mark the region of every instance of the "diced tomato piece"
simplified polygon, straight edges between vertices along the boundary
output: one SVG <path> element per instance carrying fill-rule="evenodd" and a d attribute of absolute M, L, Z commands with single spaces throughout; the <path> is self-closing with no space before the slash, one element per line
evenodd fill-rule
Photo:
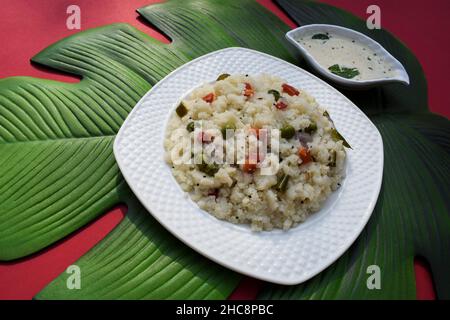
<path fill-rule="evenodd" d="M 285 94 L 286 93 L 291 96 L 298 96 L 300 94 L 299 90 L 298 90 L 294 87 L 287 84 L 282 84 L 282 90 Z"/>
<path fill-rule="evenodd" d="M 301 148 L 300 148 L 298 153 L 300 158 L 302 159 L 302 164 L 305 164 L 313 161 L 312 157 L 308 149 L 304 147 L 303 147 Z"/>
<path fill-rule="evenodd" d="M 245 95 L 243 96 L 250 97 L 254 94 L 254 90 L 250 83 L 245 83 L 245 89 L 243 94 Z"/>
<path fill-rule="evenodd" d="M 215 96 L 214 93 L 210 93 L 208 94 L 202 98 L 205 102 L 210 103 L 211 103 L 215 100 Z"/>
<path fill-rule="evenodd" d="M 287 108 L 288 105 L 284 102 L 281 100 L 280 100 L 276 103 L 275 107 L 278 109 L 282 110 L 286 108 Z"/>

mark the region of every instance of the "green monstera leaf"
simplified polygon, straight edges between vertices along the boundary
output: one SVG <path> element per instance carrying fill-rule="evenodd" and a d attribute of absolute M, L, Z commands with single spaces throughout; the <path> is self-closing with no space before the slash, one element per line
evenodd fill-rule
<path fill-rule="evenodd" d="M 118 202 L 125 202 L 129 209 L 127 216 L 114 231 L 76 262 L 82 272 L 82 290 L 67 290 L 67 274 L 62 274 L 37 295 L 37 299 L 53 299 L 226 298 L 237 285 L 239 276 L 206 260 L 172 237 L 143 209 L 132 195 L 119 173 L 112 154 L 112 140 L 125 117 L 142 95 L 162 77 L 178 66 L 202 54 L 228 46 L 242 46 L 260 50 L 295 63 L 293 48 L 283 39 L 288 27 L 254 1 L 192 0 L 171 0 L 139 9 L 139 13 L 173 40 L 168 46 L 127 25 L 117 24 L 82 32 L 52 45 L 33 58 L 37 63 L 82 77 L 81 83 L 69 84 L 26 77 L 8 78 L 0 81 L 0 260 L 11 260 L 35 252 L 64 237 L 93 219 Z M 371 117 L 383 135 L 385 147 L 385 177 L 378 204 L 366 229 L 348 252 L 326 271 L 302 285 L 289 287 L 267 285 L 260 294 L 260 298 L 414 298 L 415 291 L 412 261 L 417 254 L 427 258 L 432 268 L 439 297 L 449 297 L 449 225 L 447 192 L 449 185 L 449 145 L 450 127 L 448 121 L 427 111 L 426 83 L 420 65 L 408 49 L 385 31 L 368 32 L 360 20 L 334 7 L 303 1 L 280 1 L 281 5 L 299 23 L 335 23 L 355 28 L 375 38 L 404 63 L 413 82 L 410 87 L 395 85 L 359 92 L 344 92 Z M 382 271 L 382 290 L 366 290 L 367 265 L 378 264 Z"/>
<path fill-rule="evenodd" d="M 414 299 L 416 295 L 413 263 L 415 257 L 423 257 L 430 263 L 438 298 L 450 298 L 450 220 L 449 215 L 450 201 L 448 195 L 450 188 L 450 124 L 448 120 L 429 112 L 427 106 L 426 82 L 420 65 L 409 49 L 385 30 L 368 30 L 364 21 L 344 11 L 329 5 L 302 0 L 277 0 L 282 8 L 299 24 L 321 23 L 345 26 L 366 34 L 380 43 L 403 63 L 411 78 L 411 86 L 388 85 L 374 89 L 356 92 L 344 91 L 375 123 L 383 137 L 385 158 L 383 184 L 376 207 L 368 224 L 354 245 L 335 263 L 321 274 L 301 285 L 289 287 L 269 285 L 260 293 L 259 298 L 306 299 Z M 368 290 L 367 285 L 367 268 L 371 265 L 378 265 L 381 271 L 381 290 Z"/>
<path fill-rule="evenodd" d="M 125 202 L 129 208 L 127 216 L 113 232 L 77 262 L 83 275 L 83 289 L 76 293 L 66 288 L 67 274 L 63 274 L 38 295 L 39 299 L 56 298 L 109 298 L 226 298 L 238 284 L 239 276 L 205 259 L 169 235 L 138 203 L 130 193 L 116 165 L 112 151 L 113 139 L 124 119 L 143 94 L 169 72 L 191 59 L 210 51 L 230 46 L 252 47 L 294 62 L 294 57 L 288 49 L 283 35 L 289 28 L 254 1 L 233 2 L 173 0 L 139 10 L 140 14 L 166 33 L 174 42 L 164 45 L 127 24 L 116 24 L 82 32 L 62 40 L 45 49 L 31 59 L 36 63 L 79 76 L 83 79 L 76 85 L 27 77 L 0 79 L 0 260 L 12 260 L 36 252 L 73 232 L 119 202 Z"/>
<path fill-rule="evenodd" d="M 34 298 L 39 299 L 224 299 L 236 285 L 239 276 L 215 265 L 178 241 L 149 216 L 134 197 L 126 191 L 119 194 L 129 204 L 127 216 L 111 233 L 92 250 L 75 263 L 81 270 L 80 278 L 81 290 L 67 290 L 68 274 L 64 274 L 56 279 Z"/>

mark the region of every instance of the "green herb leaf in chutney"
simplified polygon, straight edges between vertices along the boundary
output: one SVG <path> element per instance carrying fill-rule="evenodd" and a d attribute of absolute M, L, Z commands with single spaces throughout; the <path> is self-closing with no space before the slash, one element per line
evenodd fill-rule
<path fill-rule="evenodd" d="M 326 40 L 330 39 L 328 35 L 327 34 L 317 33 L 319 34 L 314 34 L 312 37 L 312 39 L 322 40 Z"/>
<path fill-rule="evenodd" d="M 360 73 L 357 68 L 352 68 L 342 67 L 337 64 L 336 64 L 329 67 L 328 70 L 335 74 L 344 78 L 350 79 L 360 74 Z"/>

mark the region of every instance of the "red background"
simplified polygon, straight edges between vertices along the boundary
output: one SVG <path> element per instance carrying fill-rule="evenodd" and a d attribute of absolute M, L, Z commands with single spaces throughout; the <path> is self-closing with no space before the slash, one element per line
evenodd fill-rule
<path fill-rule="evenodd" d="M 127 22 L 161 41 L 168 42 L 163 36 L 138 20 L 134 9 L 153 3 L 162 1 L 146 0 L 122 1 L 118 0 L 56 0 L 42 0 L 38 1 L 24 0 L 7 1 L 2 0 L 0 15 L 1 26 L 0 35 L 2 46 L 0 53 L 0 77 L 23 75 L 73 82 L 79 79 L 49 71 L 30 65 L 29 58 L 55 41 L 80 31 L 66 29 L 66 8 L 73 4 L 81 7 L 81 30 L 116 22 Z M 450 20 L 447 16 L 450 8 L 450 1 L 444 0 L 417 1 L 407 0 L 358 0 L 326 0 L 326 2 L 350 11 L 363 18 L 367 17 L 365 8 L 374 3 L 381 7 L 381 26 L 390 31 L 403 41 L 416 55 L 423 67 L 428 83 L 430 110 L 449 117 L 450 96 L 447 91 L 447 75 L 450 70 L 448 55 L 450 47 L 446 34 L 450 29 Z M 50 247 L 30 257 L 7 263 L 0 263 L 0 299 L 30 299 L 48 283 L 90 249 L 118 224 L 126 212 L 126 207 L 117 207 L 72 235 Z M 419 261 L 415 263 L 417 291 L 417 299 L 434 299 L 435 295 L 431 277 L 426 263 Z M 245 277 L 241 284 L 229 298 L 234 299 L 250 299 L 255 297 L 262 282 Z M 269 0 L 257 0 L 271 10 L 292 27 L 296 26 L 280 9 Z"/>

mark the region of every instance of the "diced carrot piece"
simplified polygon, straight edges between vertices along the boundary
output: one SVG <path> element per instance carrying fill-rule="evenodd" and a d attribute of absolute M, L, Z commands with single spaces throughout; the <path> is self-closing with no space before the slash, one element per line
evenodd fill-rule
<path fill-rule="evenodd" d="M 286 109 L 288 105 L 284 102 L 280 100 L 276 103 L 275 108 L 276 106 L 276 108 L 281 110 Z"/>
<path fill-rule="evenodd" d="M 298 153 L 300 158 L 302 159 L 302 164 L 305 164 L 313 161 L 313 160 L 310 153 L 308 149 L 304 147 L 300 148 Z"/>
<path fill-rule="evenodd" d="M 215 100 L 215 96 L 214 93 L 210 93 L 208 94 L 202 98 L 205 102 L 210 103 L 211 103 Z"/>
<path fill-rule="evenodd" d="M 250 97 L 254 94 L 254 90 L 250 83 L 245 83 L 244 96 L 249 97 Z"/>

